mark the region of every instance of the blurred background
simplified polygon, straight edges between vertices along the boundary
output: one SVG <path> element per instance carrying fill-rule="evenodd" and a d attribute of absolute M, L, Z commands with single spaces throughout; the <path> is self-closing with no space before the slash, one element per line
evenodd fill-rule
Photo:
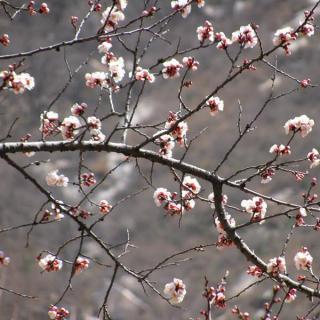
<path fill-rule="evenodd" d="M 192 258 L 154 273 L 151 278 L 160 289 L 174 277 L 183 279 L 187 287 L 187 295 L 180 308 L 173 308 L 149 290 L 146 295 L 136 280 L 120 272 L 109 302 L 109 310 L 114 319 L 183 319 L 196 318 L 205 304 L 202 293 L 205 274 L 214 285 L 218 283 L 226 270 L 230 271 L 227 288 L 227 296 L 232 296 L 252 282 L 253 278 L 246 275 L 247 261 L 234 249 L 219 250 L 210 246 L 205 252 L 193 252 L 177 259 Z M 153 189 L 148 189 L 132 199 L 122 202 L 95 230 L 107 243 L 116 244 L 126 241 L 129 229 L 131 241 L 136 247 L 123 257 L 124 263 L 137 271 L 154 266 L 166 256 L 187 248 L 216 242 L 217 232 L 212 224 L 212 210 L 200 202 L 191 213 L 184 216 L 180 227 L 178 219 L 165 216 L 163 210 L 155 206 L 152 199 Z M 76 102 L 87 102 L 90 114 L 99 103 L 98 92 L 84 86 L 84 73 L 103 70 L 95 41 L 36 55 L 25 60 L 23 70 L 34 76 L 36 85 L 33 91 L 17 96 L 8 92 L 1 92 L 0 129 L 1 137 L 5 135 L 13 119 L 18 118 L 10 141 L 16 141 L 29 132 L 33 141 L 39 139 L 40 113 L 44 111 L 68 81 L 64 56 L 73 70 L 92 53 L 87 63 L 77 75 L 65 92 L 51 108 L 62 116 L 70 114 L 70 107 Z M 77 226 L 67 219 L 60 222 L 34 228 L 26 248 L 27 228 L 0 233 L 0 249 L 11 257 L 10 267 L 0 269 L 0 286 L 39 296 L 37 300 L 31 301 L 0 291 L 0 319 L 23 320 L 45 320 L 49 305 L 57 300 L 67 285 L 70 272 L 69 266 L 59 273 L 41 273 L 35 258 L 44 249 L 54 251 L 68 239 L 78 234 Z M 285 26 L 296 26 L 303 18 L 303 12 L 311 7 L 314 1 L 300 0 L 207 0 L 204 9 L 193 8 L 192 14 L 185 20 L 178 14 L 168 26 L 171 46 L 160 41 L 154 42 L 142 64 L 145 68 L 175 50 L 177 43 L 181 38 L 181 48 L 187 48 L 198 44 L 196 28 L 206 20 L 212 21 L 216 31 L 222 31 L 228 36 L 242 25 L 254 22 L 260 26 L 259 32 L 265 48 L 271 48 L 273 32 Z M 272 71 L 259 63 L 257 72 L 248 72 L 218 93 L 225 103 L 225 111 L 213 119 L 205 112 L 198 113 L 189 123 L 189 137 L 196 136 L 204 127 L 208 128 L 192 147 L 185 160 L 209 170 L 214 169 L 237 136 L 238 99 L 243 107 L 243 125 L 252 117 L 265 100 L 270 91 Z M 292 157 L 299 158 L 319 145 L 319 89 L 299 91 L 272 104 L 257 123 L 256 131 L 246 137 L 220 172 L 225 177 L 240 168 L 258 163 L 269 158 L 268 150 L 272 144 L 287 142 L 282 125 L 289 119 L 305 113 L 316 121 L 315 130 L 305 139 L 295 139 Z M 73 38 L 74 31 L 70 23 L 70 16 L 83 17 L 88 10 L 87 1 L 46 0 L 51 11 L 49 16 L 20 14 L 12 22 L 1 10 L 0 33 L 8 33 L 12 44 L 7 48 L 0 47 L 0 54 L 25 51 Z M 1 161 L 0 166 L 0 229 L 32 222 L 36 213 L 45 199 L 16 172 Z M 89 269 L 73 279 L 73 290 L 66 295 L 62 305 L 71 311 L 71 320 L 92 320 L 96 318 L 112 274 L 112 269 L 92 263 Z M 212 47 L 193 54 L 200 63 L 199 70 L 191 75 L 193 86 L 185 91 L 185 99 L 190 106 L 194 106 L 226 77 L 229 65 L 224 53 Z M 149 85 L 138 108 L 135 123 L 153 123 L 165 120 L 169 110 L 178 111 L 177 92 L 180 80 L 164 81 L 159 78 L 153 85 Z M 298 39 L 292 46 L 293 55 L 286 57 L 279 51 L 278 66 L 298 79 L 310 78 L 317 84 L 320 78 L 319 58 L 320 54 L 319 35 L 309 38 Z M 279 255 L 292 221 L 282 218 L 244 230 L 242 236 L 262 258 L 268 259 Z M 96 200 L 106 199 L 112 204 L 147 185 L 135 169 L 135 161 L 123 166 L 107 179 L 95 195 Z M 253 182 L 251 187 L 286 201 L 302 203 L 301 193 L 308 188 L 311 178 L 318 175 L 318 169 L 314 169 L 308 177 L 297 185 L 293 175 L 279 175 L 269 184 L 261 186 L 260 181 Z M 231 301 L 226 310 L 214 310 L 214 319 L 232 319 L 231 308 L 235 303 L 258 319 L 264 304 L 270 298 L 272 282 L 248 291 L 235 301 Z M 58 169 L 75 182 L 79 154 L 39 154 L 35 160 L 51 160 L 46 164 L 31 167 L 30 171 L 43 185 L 48 171 Z M 298 232 L 288 248 L 287 259 L 291 262 L 294 253 L 304 244 L 315 258 L 319 256 L 318 233 L 304 229 Z M 91 153 L 84 156 L 87 164 L 100 179 L 105 172 L 124 158 L 119 154 Z M 179 191 L 178 185 L 167 168 L 155 165 L 153 185 Z M 311 303 L 305 299 L 299 299 L 286 308 L 281 319 L 293 319 Z M 75 187 L 54 190 L 56 198 L 75 204 L 82 198 Z M 86 240 L 84 253 L 106 264 L 110 263 L 104 253 L 92 242 Z M 87 21 L 82 36 L 94 34 L 100 26 L 100 14 L 96 13 Z M 275 83 L 275 91 L 281 93 L 295 87 L 296 83 L 279 76 Z M 125 11 L 129 18 L 137 15 L 143 7 L 143 0 L 132 0 Z M 114 43 L 112 52 L 125 58 L 128 73 L 133 60 L 119 43 Z M 226 189 L 231 204 L 239 206 L 241 200 L 250 197 L 230 189 Z M 67 247 L 62 254 L 65 259 L 72 260 L 77 251 L 78 243 Z M 115 104 L 121 109 L 125 95 L 121 93 L 115 96 Z M 165 14 L 170 9 L 170 1 L 162 1 L 159 5 Z M 202 195 L 206 197 L 212 190 L 202 181 Z M 15 154 L 14 159 L 23 165 L 31 160 Z M 147 175 L 151 165 L 145 161 L 138 161 Z M 0 61 L 2 71 L 10 64 L 19 60 Z M 111 122 L 104 125 L 104 134 L 110 132 L 114 126 Z M 270 204 L 268 213 L 273 214 L 282 209 Z M 254 57 L 256 50 L 244 52 L 243 58 Z M 288 263 L 289 272 L 295 273 L 293 263 Z M 318 259 L 315 259 L 315 272 L 319 272 Z M 136 38 L 125 39 L 130 46 Z M 129 136 L 130 144 L 138 138 Z M 22 1 L 15 0 L 15 4 L 22 5 Z M 179 157 L 179 149 L 173 156 Z"/>

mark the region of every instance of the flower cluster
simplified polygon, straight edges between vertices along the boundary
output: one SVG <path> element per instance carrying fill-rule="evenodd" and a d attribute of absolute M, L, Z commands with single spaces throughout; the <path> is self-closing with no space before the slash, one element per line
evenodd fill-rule
<path fill-rule="evenodd" d="M 122 10 L 124 9 L 126 5 L 123 5 L 122 8 L 118 4 L 118 6 L 107 7 L 105 11 L 103 11 L 102 16 L 101 23 L 104 30 L 104 31 L 108 32 L 112 31 L 118 27 L 119 22 L 124 20 L 125 16 Z M 125 3 L 122 0 L 121 3 Z"/>
<path fill-rule="evenodd" d="M 175 143 L 174 139 L 171 135 L 167 134 L 163 134 L 155 140 L 155 143 L 159 145 L 160 147 L 159 153 L 165 157 L 167 158 L 171 158 L 172 156 L 172 150 L 174 149 Z M 155 133 L 157 134 L 161 133 L 159 132 Z"/>
<path fill-rule="evenodd" d="M 86 103 L 82 103 L 80 104 L 76 103 L 72 105 L 71 110 L 71 114 L 74 116 L 80 116 L 84 113 L 87 108 L 88 107 Z"/>
<path fill-rule="evenodd" d="M 281 29 L 279 29 L 277 30 L 274 35 L 273 40 L 273 44 L 276 46 L 282 45 L 287 55 L 288 55 L 291 53 L 289 47 L 291 43 L 290 41 L 296 40 L 297 39 L 297 35 L 291 27 L 285 27 Z"/>
<path fill-rule="evenodd" d="M 52 203 L 51 206 L 51 210 L 46 209 L 43 214 L 41 220 L 41 222 L 45 222 L 49 221 L 53 216 L 54 220 L 55 220 L 59 221 L 64 218 L 64 214 L 61 213 L 61 210 L 59 206 L 58 206 L 54 203 Z"/>
<path fill-rule="evenodd" d="M 218 97 L 212 97 L 207 100 L 206 105 L 209 106 L 210 110 L 210 115 L 214 117 L 214 116 L 218 114 L 219 110 L 221 113 L 224 109 L 224 101 L 222 100 Z"/>
<path fill-rule="evenodd" d="M 237 42 L 246 49 L 247 48 L 254 48 L 258 41 L 258 39 L 255 31 L 250 24 L 246 26 L 241 26 L 240 29 L 232 33 L 232 40 L 233 42 Z"/>
<path fill-rule="evenodd" d="M 89 260 L 86 258 L 82 257 L 78 257 L 75 262 L 74 267 L 75 273 L 80 273 L 85 270 L 88 269 L 89 265 Z"/>
<path fill-rule="evenodd" d="M 101 200 L 99 204 L 99 209 L 101 213 L 105 215 L 109 213 L 112 208 L 112 205 L 106 200 Z"/>
<path fill-rule="evenodd" d="M 87 73 L 85 74 L 86 86 L 90 88 L 95 88 L 99 86 L 102 88 L 109 88 L 108 73 L 102 72 L 94 72 L 92 73 Z"/>
<path fill-rule="evenodd" d="M 67 187 L 68 185 L 69 180 L 68 177 L 64 176 L 63 174 L 59 175 L 58 172 L 58 170 L 54 170 L 50 172 L 49 172 L 46 177 L 46 181 L 49 187 L 50 186 Z"/>
<path fill-rule="evenodd" d="M 0 266 L 7 266 L 9 265 L 11 260 L 10 257 L 4 255 L 6 254 L 4 252 L 0 250 Z"/>
<path fill-rule="evenodd" d="M 217 46 L 215 46 L 219 49 L 223 49 L 224 50 L 232 44 L 232 40 L 231 40 L 228 38 L 226 36 L 223 32 L 217 32 L 215 35 L 215 41 L 217 42 Z"/>
<path fill-rule="evenodd" d="M 164 79 L 172 78 L 176 78 L 180 76 L 180 70 L 183 66 L 180 62 L 173 58 L 172 59 L 164 62 L 163 65 L 162 74 Z"/>
<path fill-rule="evenodd" d="M 94 173 L 90 172 L 92 173 L 85 173 L 81 174 L 80 178 L 80 182 L 82 186 L 83 185 L 87 187 L 89 187 L 95 185 L 97 181 L 96 181 Z"/>
<path fill-rule="evenodd" d="M 60 308 L 56 306 L 51 305 L 50 309 L 49 307 L 48 315 L 50 320 L 65 320 L 70 315 L 69 311 L 62 307 L 63 308 Z"/>
<path fill-rule="evenodd" d="M 151 83 L 153 83 L 155 80 L 155 76 L 146 69 L 140 68 L 142 67 L 137 67 L 136 69 L 135 78 L 136 80 L 141 81 L 147 81 Z"/>
<path fill-rule="evenodd" d="M 172 304 L 178 304 L 182 302 L 186 294 L 186 287 L 182 280 L 175 278 L 174 277 L 173 282 L 171 282 L 166 284 L 163 291 L 165 296 L 169 301 Z"/>
<path fill-rule="evenodd" d="M 260 224 L 264 222 L 264 218 L 266 214 L 267 208 L 267 204 L 262 198 L 258 197 L 253 197 L 252 199 L 246 200 L 242 200 L 241 205 L 245 210 L 247 212 L 251 214 L 251 221 L 254 222 L 260 222 Z"/>
<path fill-rule="evenodd" d="M 209 21 L 205 21 L 204 25 L 203 26 L 199 26 L 196 31 L 197 31 L 198 39 L 202 45 L 207 39 L 210 42 L 214 42 L 215 39 L 214 34 L 214 29 L 212 25 Z"/>
<path fill-rule="evenodd" d="M 73 140 L 75 137 L 79 132 L 77 129 L 81 126 L 80 122 L 78 118 L 74 116 L 70 116 L 63 119 L 65 120 L 62 121 L 60 129 L 61 129 L 61 133 L 63 137 L 63 139 L 68 140 Z"/>
<path fill-rule="evenodd" d="M 165 124 L 165 129 L 170 129 L 174 127 L 175 127 L 170 133 L 171 136 L 175 138 L 178 143 L 182 146 L 183 146 L 186 139 L 186 134 L 188 130 L 188 126 L 186 122 L 182 121 L 181 121 L 177 124 L 175 123 L 179 120 L 177 114 L 170 111 L 167 120 Z"/>
<path fill-rule="evenodd" d="M 297 253 L 294 258 L 294 262 L 297 269 L 298 270 L 303 269 L 301 270 L 306 270 L 311 269 L 313 260 L 313 258 L 306 247 L 302 247 L 300 251 L 298 252 Z"/>
<path fill-rule="evenodd" d="M 189 56 L 190 57 L 184 57 L 183 60 L 182 59 L 184 65 L 189 69 L 193 71 L 197 71 L 199 66 L 199 62 L 193 57 Z"/>
<path fill-rule="evenodd" d="M 37 259 L 39 260 L 38 264 L 42 270 L 49 272 L 62 270 L 61 269 L 64 263 L 62 261 L 58 259 L 54 256 L 50 254 L 49 254 L 42 258 L 41 259 L 41 254 Z"/>
<path fill-rule="evenodd" d="M 20 94 L 24 93 L 26 89 L 30 91 L 34 88 L 35 84 L 34 78 L 28 73 L 23 73 L 17 74 L 15 71 L 12 70 L 8 71 L 1 71 L 0 74 L 0 79 L 2 79 L 3 83 L 1 86 L 3 89 L 7 89 L 14 92 L 16 94 Z"/>
<path fill-rule="evenodd" d="M 269 183 L 272 179 L 272 178 L 275 174 L 275 169 L 270 167 L 265 169 L 260 173 L 261 179 L 261 183 L 264 184 Z"/>
<path fill-rule="evenodd" d="M 180 12 L 183 18 L 186 18 L 191 12 L 191 7 L 190 0 L 177 0 L 175 1 L 171 1 L 171 7 L 175 10 Z"/>
<path fill-rule="evenodd" d="M 314 125 L 314 120 L 305 115 L 301 115 L 301 116 L 296 117 L 287 121 L 284 126 L 284 128 L 287 135 L 291 131 L 296 132 L 300 132 L 300 133 L 303 138 L 307 136 L 312 130 L 312 128 Z"/>
<path fill-rule="evenodd" d="M 206 298 L 210 305 L 212 304 L 217 307 L 220 308 L 225 308 L 226 304 L 225 290 L 225 283 L 223 280 L 222 283 L 217 286 L 217 288 L 211 287 L 205 288 L 204 292 L 203 293 L 203 297 Z"/>
<path fill-rule="evenodd" d="M 263 271 L 258 267 L 254 265 L 253 266 L 249 266 L 247 270 L 247 274 L 254 276 L 259 278 L 262 277 L 263 273 Z"/>
<path fill-rule="evenodd" d="M 269 151 L 270 153 L 274 153 L 281 156 L 284 155 L 289 155 L 291 154 L 291 150 L 290 146 L 286 146 L 282 144 L 279 145 L 275 144 L 273 145 L 272 145 Z"/>
<path fill-rule="evenodd" d="M 92 116 L 87 118 L 87 121 L 89 128 L 91 136 L 91 140 L 94 141 L 102 142 L 104 141 L 106 137 L 105 136 L 101 131 L 101 123 L 100 119 L 99 119 L 94 116 Z"/>
<path fill-rule="evenodd" d="M 280 273 L 286 273 L 286 265 L 285 258 L 283 257 L 276 257 L 270 259 L 267 265 L 267 272 L 272 274 L 274 276 L 278 275 Z"/>
<path fill-rule="evenodd" d="M 215 220 L 215 225 L 217 229 L 217 231 L 221 234 L 226 235 L 226 233 L 221 222 L 220 221 L 218 217 L 216 217 Z M 229 222 L 228 223 L 232 229 L 233 228 L 237 225 L 236 224 L 235 220 L 230 214 L 226 213 L 225 215 L 225 219 Z"/>

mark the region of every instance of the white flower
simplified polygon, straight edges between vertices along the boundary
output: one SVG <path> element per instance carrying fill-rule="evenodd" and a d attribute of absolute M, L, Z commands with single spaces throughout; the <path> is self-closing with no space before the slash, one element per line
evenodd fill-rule
<path fill-rule="evenodd" d="M 284 128 L 287 135 L 291 131 L 295 131 L 296 133 L 298 130 L 303 138 L 307 136 L 312 130 L 312 128 L 314 125 L 314 120 L 310 119 L 309 117 L 305 115 L 301 115 L 301 116 L 296 117 L 287 121 L 284 126 Z"/>
<path fill-rule="evenodd" d="M 216 217 L 215 220 L 215 225 L 217 229 L 218 232 L 222 234 L 226 235 L 226 233 L 218 217 Z M 231 214 L 226 213 L 226 219 L 228 222 L 231 228 L 234 228 L 236 225 L 235 219 L 230 215 Z"/>
<path fill-rule="evenodd" d="M 183 65 L 179 63 L 180 62 L 173 58 L 172 59 L 167 61 L 163 63 L 164 68 L 162 70 L 162 74 L 164 79 L 173 78 L 179 77 L 180 75 L 179 71 L 183 66 Z"/>
<path fill-rule="evenodd" d="M 112 59 L 108 64 L 108 69 L 111 75 L 116 83 L 120 82 L 123 78 L 125 74 L 124 63 L 124 61 L 122 57 L 117 58 L 119 59 Z"/>
<path fill-rule="evenodd" d="M 46 177 L 46 181 L 49 186 L 67 187 L 68 186 L 69 178 L 63 175 L 58 175 L 58 170 L 54 170 L 54 171 L 49 172 Z"/>
<path fill-rule="evenodd" d="M 267 209 L 267 204 L 262 198 L 258 197 L 253 197 L 252 199 L 246 200 L 242 200 L 241 205 L 245 210 L 247 212 L 251 214 L 251 220 L 254 222 L 260 222 L 261 225 L 264 221 Z"/>
<path fill-rule="evenodd" d="M 224 109 L 224 101 L 222 100 L 218 97 L 211 97 L 211 98 L 207 100 L 206 104 L 210 107 L 210 115 L 213 116 L 214 116 L 220 111 L 222 112 Z"/>
<path fill-rule="evenodd" d="M 286 273 L 286 262 L 284 257 L 277 257 L 270 259 L 267 265 L 267 272 L 269 273 L 273 273 L 271 274 L 276 275 L 279 273 Z"/>
<path fill-rule="evenodd" d="M 218 42 L 216 47 L 219 49 L 225 49 L 232 44 L 232 40 L 231 40 L 225 36 L 226 35 L 222 32 L 217 32 L 215 36 L 215 40 Z"/>
<path fill-rule="evenodd" d="M 160 207 L 163 203 L 169 201 L 171 199 L 172 195 L 167 189 L 163 188 L 157 188 L 155 192 L 154 193 L 153 198 L 155 202 L 156 206 Z"/>
<path fill-rule="evenodd" d="M 147 81 L 151 83 L 153 83 L 155 80 L 155 76 L 146 69 L 142 69 L 141 67 L 137 67 L 136 69 L 135 78 L 137 80 L 143 81 Z"/>
<path fill-rule="evenodd" d="M 284 44 L 291 40 L 295 40 L 296 38 L 296 34 L 295 36 L 293 28 L 289 27 L 285 27 L 281 29 L 279 29 L 275 32 L 273 40 L 273 44 L 276 46 L 282 44 Z"/>
<path fill-rule="evenodd" d="M 252 48 L 257 44 L 258 40 L 255 32 L 251 25 L 246 25 L 248 26 L 241 26 L 239 30 L 232 33 L 232 40 L 233 42 L 237 42 L 242 45 L 245 47 L 243 48 Z"/>
<path fill-rule="evenodd" d="M 108 53 L 112 46 L 112 43 L 109 41 L 105 41 L 101 43 L 98 47 L 99 54 L 100 53 Z"/>
<path fill-rule="evenodd" d="M 76 273 L 80 273 L 85 270 L 88 269 L 89 265 L 89 260 L 86 258 L 82 257 L 78 257 L 76 260 L 75 265 L 74 264 L 75 271 Z"/>
<path fill-rule="evenodd" d="M 122 11 L 115 7 L 107 7 L 105 11 L 102 13 L 102 17 L 101 22 L 102 26 L 104 26 L 104 30 L 108 32 L 113 30 L 117 27 L 119 22 L 124 20 L 125 18 L 125 16 Z"/>
<path fill-rule="evenodd" d="M 176 1 L 171 1 L 171 7 L 175 10 L 179 11 L 184 19 L 185 18 L 191 13 L 191 5 L 187 3 L 191 1 L 189 0 L 178 0 Z"/>
<path fill-rule="evenodd" d="M 183 180 L 183 187 L 185 187 L 188 191 L 192 191 L 193 194 L 198 194 L 200 192 L 201 188 L 200 184 L 199 183 L 196 178 L 193 178 L 189 176 L 185 176 Z"/>
<path fill-rule="evenodd" d="M 67 140 L 72 140 L 77 133 L 78 135 L 78 130 L 77 130 L 80 126 L 80 122 L 77 117 L 73 116 L 69 116 L 64 119 L 61 125 L 61 133 L 64 139 Z"/>
<path fill-rule="evenodd" d="M 307 270 L 311 268 L 313 260 L 313 258 L 308 251 L 306 247 L 304 247 L 295 255 L 294 260 L 295 265 L 298 270 L 302 269 L 303 270 Z"/>
<path fill-rule="evenodd" d="M 182 280 L 175 278 L 174 277 L 173 282 L 169 283 L 166 284 L 163 293 L 164 291 L 164 294 L 171 304 L 178 304 L 182 302 L 186 293 L 186 287 Z"/>
<path fill-rule="evenodd" d="M 99 86 L 102 88 L 107 88 L 109 85 L 107 80 L 108 78 L 108 73 L 102 72 L 94 72 L 92 73 L 87 73 L 85 74 L 86 86 L 90 88 L 94 88 L 98 86 Z"/>
<path fill-rule="evenodd" d="M 108 214 L 112 208 L 112 205 L 106 200 L 101 200 L 99 204 L 99 209 L 102 214 Z"/>
<path fill-rule="evenodd" d="M 214 42 L 214 29 L 212 25 L 209 21 L 205 21 L 204 25 L 203 26 L 199 26 L 196 31 L 197 33 L 198 39 L 202 44 L 206 39 L 210 42 Z"/>
<path fill-rule="evenodd" d="M 307 157 L 310 162 L 311 162 L 310 167 L 311 168 L 313 168 L 319 166 L 320 162 L 320 157 L 319 153 L 317 149 L 313 148 L 311 152 L 308 153 Z"/>
<path fill-rule="evenodd" d="M 48 272 L 61 270 L 63 263 L 62 261 L 58 259 L 54 256 L 50 254 L 49 254 L 42 258 L 40 259 L 38 265 L 44 270 Z"/>
<path fill-rule="evenodd" d="M 315 28 L 314 25 L 310 24 L 311 23 L 308 23 L 304 24 L 301 28 L 301 32 L 302 34 L 307 36 L 309 37 L 313 35 L 314 35 Z M 300 22 L 300 26 L 305 22 L 303 21 L 304 22 Z"/>
<path fill-rule="evenodd" d="M 91 116 L 87 118 L 87 122 L 89 126 L 90 129 L 99 129 L 100 131 L 101 127 L 101 122 L 99 118 L 98 120 L 98 118 L 94 116 Z"/>

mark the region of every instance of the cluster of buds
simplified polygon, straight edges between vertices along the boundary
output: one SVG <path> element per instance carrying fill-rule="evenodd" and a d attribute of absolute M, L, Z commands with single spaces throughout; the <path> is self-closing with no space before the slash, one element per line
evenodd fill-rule
<path fill-rule="evenodd" d="M 49 137 L 49 136 L 60 132 L 59 124 L 59 117 L 58 113 L 51 111 L 44 111 L 40 116 L 40 127 L 39 129 L 42 134 L 43 138 Z"/>
<path fill-rule="evenodd" d="M 294 258 L 294 262 L 297 269 L 298 270 L 308 270 L 312 268 L 313 257 L 311 255 L 306 247 L 302 247 L 299 252 L 298 251 Z"/>
<path fill-rule="evenodd" d="M 219 233 L 217 242 L 216 243 L 216 247 L 218 250 L 222 250 L 224 248 L 230 248 L 235 247 L 235 245 L 233 241 L 225 234 L 221 233 Z"/>
<path fill-rule="evenodd" d="M 10 257 L 4 255 L 6 254 L 4 252 L 0 250 L 0 266 L 7 266 L 9 265 L 11 260 Z"/>
<path fill-rule="evenodd" d="M 297 290 L 298 289 L 292 288 L 288 291 L 288 292 L 285 297 L 285 303 L 290 303 L 295 300 L 297 295 L 296 296 Z"/>
<path fill-rule="evenodd" d="M 191 57 L 184 57 L 182 61 L 183 63 L 188 69 L 193 71 L 197 71 L 199 66 L 199 62 L 196 60 L 194 59 L 196 58 L 189 56 Z"/>
<path fill-rule="evenodd" d="M 249 266 L 247 270 L 247 274 L 248 274 L 252 276 L 258 277 L 258 278 L 262 277 L 263 273 L 263 272 L 258 266 L 252 265 L 254 266 Z"/>
<path fill-rule="evenodd" d="M 223 278 L 222 278 L 220 283 L 216 288 L 211 286 L 210 288 L 208 285 L 208 281 L 209 280 L 205 279 L 205 287 L 204 291 L 202 295 L 207 301 L 210 305 L 213 305 L 218 308 L 225 308 L 226 304 L 226 299 L 225 295 L 226 287 L 225 289 L 226 283 L 226 278 L 228 274 L 228 270 L 226 274 Z M 202 310 L 201 314 L 204 315 Z"/>
<path fill-rule="evenodd" d="M 240 29 L 232 33 L 232 41 L 238 43 L 246 49 L 247 48 L 251 48 L 255 47 L 258 41 L 258 39 L 255 30 L 251 25 L 246 25 L 248 26 L 241 26 Z M 256 25 L 255 28 L 257 27 Z"/>
<path fill-rule="evenodd" d="M 136 69 L 135 78 L 136 80 L 141 81 L 148 81 L 149 83 L 153 83 L 155 80 L 155 76 L 146 69 L 140 68 L 142 67 L 137 67 Z"/>
<path fill-rule="evenodd" d="M 312 15 L 310 15 L 310 11 L 306 10 L 304 13 L 305 17 L 305 21 L 302 21 L 300 22 L 299 31 L 302 35 L 310 37 L 310 36 L 314 35 L 315 30 L 314 21 L 314 16 Z"/>
<path fill-rule="evenodd" d="M 83 115 L 83 114 L 87 108 L 88 107 L 86 103 L 79 103 L 81 104 L 76 103 L 72 105 L 71 110 L 71 114 L 74 116 L 79 116 Z"/>
<path fill-rule="evenodd" d="M 267 266 L 267 272 L 273 275 L 273 276 L 277 276 L 280 273 L 286 273 L 286 262 L 284 257 L 280 256 L 280 257 L 271 258 L 268 263 Z"/>
<path fill-rule="evenodd" d="M 2 89 L 6 89 L 12 91 L 16 94 L 20 94 L 24 93 L 26 89 L 30 91 L 31 90 L 33 89 L 35 84 L 34 79 L 29 73 L 22 73 L 18 74 L 14 71 L 17 67 L 14 65 L 10 65 L 9 67 L 9 71 L 5 70 L 0 72 L 0 78 L 4 82 L 0 85 Z"/>
<path fill-rule="evenodd" d="M 50 320 L 64 320 L 69 317 L 70 314 L 69 311 L 62 307 L 63 308 L 60 308 L 56 306 L 51 305 L 50 309 L 49 307 L 48 315 Z"/>
<path fill-rule="evenodd" d="M 171 79 L 176 78 L 180 76 L 180 71 L 183 66 L 179 61 L 174 58 L 171 58 L 173 59 L 164 62 L 163 65 L 162 74 L 164 79 Z"/>
<path fill-rule="evenodd" d="M 312 130 L 312 128 L 314 125 L 314 120 L 305 115 L 301 115 L 301 116 L 296 117 L 287 121 L 284 126 L 284 128 L 287 135 L 290 131 L 295 132 L 300 132 L 300 133 L 303 138 L 307 136 Z"/>
<path fill-rule="evenodd" d="M 242 200 L 241 205 L 245 210 L 246 212 L 251 214 L 251 221 L 254 222 L 259 222 L 260 224 L 264 222 L 263 218 L 264 219 L 266 214 L 267 208 L 267 204 L 262 198 L 258 197 L 253 197 L 252 199 L 246 200 Z"/>
<path fill-rule="evenodd" d="M 224 109 L 224 101 L 218 97 L 212 97 L 207 100 L 206 104 L 210 109 L 210 115 L 213 117 L 217 115 L 219 113 L 217 112 L 222 112 Z"/>
<path fill-rule="evenodd" d="M 0 38 L 0 43 L 4 46 L 9 46 L 10 42 L 9 35 L 7 34 L 3 34 Z"/>
<path fill-rule="evenodd" d="M 50 254 L 46 255 L 43 259 L 41 256 L 41 254 L 37 257 L 39 267 L 45 271 L 49 272 L 58 271 L 62 269 L 63 263 L 62 261 L 56 258 L 57 257 Z"/>
<path fill-rule="evenodd" d="M 45 15 L 49 13 L 50 11 L 49 7 L 48 7 L 47 3 L 42 2 L 38 10 L 36 10 L 35 5 L 35 1 L 29 1 L 27 8 L 29 15 L 31 15 L 32 16 L 37 14 L 37 12 L 41 14 L 45 14 Z"/>
<path fill-rule="evenodd" d="M 55 220 L 59 221 L 64 218 L 64 214 L 61 213 L 61 211 L 60 207 L 53 203 L 51 205 L 51 210 L 47 209 L 44 212 L 41 218 L 40 222 L 47 222 L 52 218 Z"/>
<path fill-rule="evenodd" d="M 205 21 L 204 25 L 203 26 L 199 26 L 196 31 L 198 39 L 202 45 L 207 39 L 210 42 L 214 42 L 215 38 L 214 33 L 214 29 L 212 25 L 209 21 Z"/>
<path fill-rule="evenodd" d="M 101 214 L 106 215 L 109 213 L 112 208 L 112 205 L 106 200 L 101 200 L 99 204 L 99 209 L 101 213 Z"/>
<path fill-rule="evenodd" d="M 74 265 L 74 272 L 76 273 L 80 273 L 85 270 L 88 269 L 89 265 L 89 260 L 86 258 L 82 257 L 78 257 L 75 262 Z"/>
<path fill-rule="evenodd" d="M 174 278 L 172 282 L 166 284 L 163 291 L 165 296 L 169 301 L 172 304 L 178 304 L 182 302 L 186 294 L 186 287 L 182 280 L 175 278 Z"/>
<path fill-rule="evenodd" d="M 176 122 L 179 120 L 177 114 L 170 111 L 167 120 L 165 124 L 165 129 L 171 129 L 170 134 L 171 136 L 175 138 L 178 143 L 182 146 L 185 144 L 186 138 L 186 134 L 188 130 L 188 126 L 186 122 L 182 121 L 181 121 L 177 124 Z M 170 128 L 174 128 L 173 130 Z"/>
<path fill-rule="evenodd" d="M 228 236 L 219 218 L 217 217 L 216 217 L 214 222 L 218 232 L 219 233 L 218 238 L 218 242 L 217 240 L 216 247 L 220 250 L 224 248 L 233 247 L 234 247 L 234 243 L 233 242 Z M 235 220 L 230 214 L 226 213 L 225 215 L 225 219 L 226 219 L 230 227 L 233 228 L 236 226 L 236 222 Z"/>
<path fill-rule="evenodd" d="M 80 179 L 80 184 L 84 186 L 89 187 L 95 185 L 97 181 L 96 181 L 94 173 L 90 172 L 92 173 L 85 173 L 81 174 Z"/>
<path fill-rule="evenodd" d="M 250 313 L 246 312 L 242 312 L 236 304 L 232 309 L 232 314 L 237 316 L 239 318 L 237 319 L 244 320 L 251 320 L 251 318 Z"/>
<path fill-rule="evenodd" d="M 72 207 L 70 210 L 70 214 L 75 217 L 78 217 L 85 220 L 89 218 L 91 215 L 92 217 L 92 213 L 87 210 L 83 209 L 79 209 L 78 207 Z"/>
<path fill-rule="evenodd" d="M 281 144 L 279 145 L 276 144 L 272 145 L 269 151 L 271 153 L 273 153 L 281 156 L 286 155 L 290 155 L 291 153 L 291 149 L 289 145 L 284 146 L 286 145 Z"/>

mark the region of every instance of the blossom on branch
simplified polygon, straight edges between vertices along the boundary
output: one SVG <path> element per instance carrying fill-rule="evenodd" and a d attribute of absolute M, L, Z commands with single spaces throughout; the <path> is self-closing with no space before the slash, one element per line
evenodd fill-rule
<path fill-rule="evenodd" d="M 296 132 L 300 132 L 300 133 L 303 138 L 307 136 L 312 130 L 312 128 L 314 125 L 314 120 L 310 119 L 309 117 L 305 115 L 301 115 L 301 116 L 296 117 L 287 121 L 284 126 L 284 128 L 287 135 L 291 131 Z"/>
<path fill-rule="evenodd" d="M 49 254 L 44 257 L 44 258 L 39 257 L 39 262 L 38 264 L 42 270 L 49 272 L 62 270 L 61 269 L 64 263 L 62 261 L 58 259 L 54 256 L 50 254 Z"/>
<path fill-rule="evenodd" d="M 174 277 L 173 282 L 171 282 L 166 284 L 164 290 L 164 294 L 171 304 L 178 304 L 182 302 L 186 294 L 186 287 L 182 280 L 175 278 Z"/>

